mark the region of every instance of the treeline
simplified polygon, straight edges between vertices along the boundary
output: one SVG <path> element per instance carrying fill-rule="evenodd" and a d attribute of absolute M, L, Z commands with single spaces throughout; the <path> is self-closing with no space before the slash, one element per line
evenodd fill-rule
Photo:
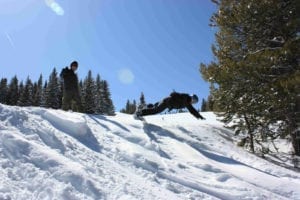
<path fill-rule="evenodd" d="M 211 83 L 211 94 L 213 110 L 221 112 L 225 122 L 231 122 L 236 120 L 235 129 L 237 134 L 247 133 L 244 143 L 248 145 L 253 153 L 257 149 L 266 154 L 270 149 L 262 144 L 267 141 L 272 141 L 277 137 L 285 138 L 291 141 L 295 155 L 300 156 L 300 134 L 299 130 L 300 120 L 300 102 L 299 95 L 300 78 L 299 57 L 300 53 L 299 16 L 299 2 L 295 0 L 270 0 L 266 1 L 256 0 L 251 1 L 245 0 L 236 1 L 226 0 L 213 0 L 219 9 L 211 18 L 211 26 L 218 28 L 215 35 L 216 44 L 211 48 L 216 59 L 209 64 L 201 64 L 200 70 L 204 79 Z"/>
<path fill-rule="evenodd" d="M 131 100 L 127 100 L 125 107 L 126 108 L 121 109 L 120 112 L 128 114 L 133 114 L 135 111 L 137 107 L 137 106 L 141 106 L 142 107 L 146 105 L 146 102 L 145 97 L 143 92 L 142 92 L 139 99 L 139 102 L 138 102 L 135 100 L 129 101 Z"/>
<path fill-rule="evenodd" d="M 8 78 L 1 78 L 0 85 L 0 103 L 9 105 L 26 106 L 38 106 L 47 108 L 60 109 L 62 105 L 63 89 L 63 83 L 59 76 L 59 75 L 55 67 L 48 79 L 44 82 L 41 74 L 37 82 L 33 82 L 28 76 L 25 82 L 21 81 L 15 76 L 8 82 Z M 111 97 L 109 86 L 106 80 L 101 80 L 99 73 L 95 79 L 92 75 L 90 70 L 84 80 L 79 80 L 79 85 L 82 103 L 82 112 L 90 114 L 97 114 L 114 115 L 115 113 L 115 109 Z"/>

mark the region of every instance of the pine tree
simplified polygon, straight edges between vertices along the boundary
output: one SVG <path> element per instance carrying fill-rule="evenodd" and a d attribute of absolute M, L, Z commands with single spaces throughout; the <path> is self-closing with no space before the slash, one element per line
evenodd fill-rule
<path fill-rule="evenodd" d="M 6 78 L 2 78 L 0 82 L 0 103 L 5 104 L 7 104 L 8 95 L 8 91 L 7 80 Z"/>
<path fill-rule="evenodd" d="M 81 102 L 85 101 L 84 100 L 83 98 L 84 90 L 83 81 L 81 80 L 79 80 L 78 87 L 78 89 L 80 94 Z"/>
<path fill-rule="evenodd" d="M 215 84 L 211 84 L 209 88 L 210 88 L 210 93 L 207 98 L 206 105 L 207 106 L 206 109 L 207 111 L 222 112 L 222 110 L 217 106 L 219 105 L 215 104 L 214 95 L 215 92 L 217 91 L 214 85 Z"/>
<path fill-rule="evenodd" d="M 89 70 L 88 74 L 83 83 L 82 95 L 83 112 L 85 113 L 92 114 L 96 112 L 96 95 L 95 86 L 95 82 L 92 76 L 92 72 L 90 71 Z"/>
<path fill-rule="evenodd" d="M 131 113 L 132 111 L 131 112 L 132 104 L 130 101 L 131 100 L 127 100 L 125 108 L 125 113 L 129 114 L 133 114 Z"/>
<path fill-rule="evenodd" d="M 136 110 L 137 106 L 137 104 L 136 100 L 133 100 L 133 103 L 130 105 L 129 114 L 133 114 Z"/>
<path fill-rule="evenodd" d="M 264 1 L 254 0 L 250 1 L 244 0 L 239 1 L 224 0 L 214 1 L 218 4 L 219 10 L 212 17 L 212 21 L 213 25 L 218 27 L 218 31 L 216 34 L 216 44 L 212 49 L 217 61 L 207 65 L 201 64 L 201 72 L 204 78 L 213 84 L 217 84 L 217 88 L 213 93 L 214 99 L 218 106 L 224 112 L 224 119 L 227 123 L 235 117 L 240 117 L 242 120 L 238 127 L 248 133 L 250 138 L 250 147 L 254 153 L 254 136 L 258 139 L 262 135 L 258 134 L 262 129 L 274 138 L 279 131 L 273 133 L 269 126 L 279 121 L 282 121 L 280 129 L 291 137 L 296 155 L 300 155 L 300 151 L 297 147 L 296 135 L 297 129 L 297 99 L 297 94 L 299 90 L 300 81 L 299 76 L 299 34 L 299 22 L 296 9 L 297 5 L 296 0 L 289 1 L 285 0 L 272 0 Z"/>
<path fill-rule="evenodd" d="M 144 94 L 142 91 L 140 98 L 139 106 L 142 107 L 146 106 L 146 103 Z"/>
<path fill-rule="evenodd" d="M 11 80 L 8 86 L 7 103 L 9 105 L 17 105 L 17 104 L 19 97 L 19 85 L 17 76 L 14 76 Z"/>
<path fill-rule="evenodd" d="M 60 93 L 61 93 L 60 89 L 61 89 L 59 80 L 58 79 L 56 68 L 54 68 L 49 78 L 47 85 L 44 96 L 45 98 L 45 107 L 57 109 L 60 108 Z"/>
<path fill-rule="evenodd" d="M 126 108 L 129 102 L 129 100 L 127 100 L 126 103 L 125 108 L 123 108 L 119 111 L 122 113 L 127 113 L 126 110 Z"/>
<path fill-rule="evenodd" d="M 102 99 L 103 105 L 101 106 L 103 110 L 103 114 L 110 115 L 114 115 L 115 113 L 115 109 L 112 101 L 111 96 L 109 89 L 109 87 L 107 81 L 103 80 L 102 83 L 102 88 L 103 94 Z"/>
<path fill-rule="evenodd" d="M 103 114 L 103 109 L 102 107 L 103 103 L 103 99 L 102 94 L 103 94 L 101 77 L 99 76 L 101 75 L 97 74 L 95 84 L 95 95 L 96 93 L 95 102 L 95 113 L 98 114 Z"/>
<path fill-rule="evenodd" d="M 63 89 L 64 91 L 63 87 L 64 87 L 62 79 L 59 77 L 58 80 L 58 86 L 59 84 L 58 88 L 59 86 L 58 95 L 58 102 L 59 106 L 57 107 L 62 108 L 63 93 Z M 79 90 L 80 92 L 80 88 L 79 86 Z"/>
<path fill-rule="evenodd" d="M 37 83 L 34 83 L 33 90 L 33 105 L 36 106 L 41 106 L 42 104 L 43 87 L 42 85 L 43 83 L 42 76 L 41 74 Z"/>
<path fill-rule="evenodd" d="M 201 110 L 201 112 L 205 112 L 208 111 L 207 108 L 207 101 L 204 99 L 202 99 Z"/>
<path fill-rule="evenodd" d="M 43 86 L 42 93 L 41 105 L 42 107 L 46 107 L 46 93 L 48 92 L 46 92 L 48 84 L 47 80 L 46 80 Z"/>
<path fill-rule="evenodd" d="M 133 114 L 135 112 L 137 104 L 135 100 L 133 100 L 132 104 L 130 100 L 127 100 L 125 107 L 126 108 L 124 108 L 119 112 L 122 112 L 128 114 Z"/>
<path fill-rule="evenodd" d="M 17 106 L 20 99 L 21 95 L 22 94 L 24 89 L 24 84 L 22 79 L 19 85 L 18 95 L 18 99 L 16 103 Z"/>
<path fill-rule="evenodd" d="M 97 113 L 100 114 L 107 114 L 105 113 L 106 109 L 106 105 L 105 101 L 106 97 L 104 91 L 104 83 L 105 81 L 100 79 L 100 77 L 99 75 L 99 79 L 96 80 L 97 96 Z"/>
<path fill-rule="evenodd" d="M 31 79 L 28 77 L 27 77 L 25 85 L 21 93 L 20 92 L 20 97 L 17 104 L 19 106 L 32 106 L 33 104 L 33 98 L 32 100 L 33 92 L 33 85 Z"/>

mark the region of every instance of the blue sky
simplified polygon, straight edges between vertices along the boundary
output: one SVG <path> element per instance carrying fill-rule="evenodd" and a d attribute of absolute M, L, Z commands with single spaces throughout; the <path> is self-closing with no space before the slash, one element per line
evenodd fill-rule
<path fill-rule="evenodd" d="M 196 93 L 200 99 L 206 98 L 209 92 L 209 85 L 203 81 L 199 72 L 199 66 L 201 62 L 208 63 L 213 60 L 211 49 L 214 39 L 215 30 L 209 27 L 209 18 L 216 9 L 215 5 L 208 0 L 65 0 L 0 0 L 0 50 L 1 54 L 0 65 L 0 76 L 10 79 L 15 75 L 23 81 L 28 76 L 35 82 L 41 73 L 46 80 L 54 67 L 60 72 L 63 67 L 68 66 L 74 59 L 79 62 L 78 76 L 81 80 L 86 77 L 88 70 L 92 71 L 94 78 L 98 74 L 109 83 L 113 101 L 117 111 L 124 107 L 127 100 L 138 99 L 143 91 L 147 102 L 156 102 L 168 95 L 172 90 L 188 93 Z M 201 107 L 199 103 L 196 107 Z"/>

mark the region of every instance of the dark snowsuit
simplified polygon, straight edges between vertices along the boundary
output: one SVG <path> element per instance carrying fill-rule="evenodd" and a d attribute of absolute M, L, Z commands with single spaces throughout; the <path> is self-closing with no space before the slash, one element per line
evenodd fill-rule
<path fill-rule="evenodd" d="M 161 112 L 167 108 L 169 109 L 169 111 L 173 109 L 178 109 L 187 108 L 190 113 L 198 119 L 204 119 L 196 110 L 192 105 L 192 99 L 190 95 L 182 93 L 172 92 L 169 96 L 165 98 L 161 101 L 154 104 L 149 104 L 144 108 L 139 111 L 141 116 L 156 114 Z"/>
<path fill-rule="evenodd" d="M 70 69 L 67 67 L 63 68 L 60 75 L 63 80 L 63 91 L 62 108 L 63 110 L 67 110 L 71 109 L 74 111 L 80 112 L 81 110 L 81 98 L 79 92 L 78 84 L 78 80 L 77 76 L 72 69 Z"/>

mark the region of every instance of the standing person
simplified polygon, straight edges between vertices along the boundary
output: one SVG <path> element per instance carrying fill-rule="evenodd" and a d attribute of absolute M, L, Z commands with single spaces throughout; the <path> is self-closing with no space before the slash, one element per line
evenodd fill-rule
<path fill-rule="evenodd" d="M 169 109 L 169 111 L 173 109 L 178 109 L 187 108 L 190 113 L 198 119 L 205 119 L 204 117 L 200 115 L 192 105 L 198 102 L 198 98 L 197 95 L 191 95 L 183 93 L 172 92 L 169 96 L 158 102 L 154 104 L 149 104 L 144 108 L 137 109 L 136 113 L 135 114 L 137 117 L 149 115 L 156 114 L 161 112 L 167 108 Z"/>
<path fill-rule="evenodd" d="M 71 110 L 79 112 L 81 111 L 81 98 L 79 92 L 78 82 L 78 78 L 75 72 L 78 68 L 78 63 L 77 61 L 73 61 L 70 65 L 70 69 L 67 67 L 63 68 L 61 72 L 60 76 L 63 80 L 63 90 L 62 109 L 65 110 Z"/>

